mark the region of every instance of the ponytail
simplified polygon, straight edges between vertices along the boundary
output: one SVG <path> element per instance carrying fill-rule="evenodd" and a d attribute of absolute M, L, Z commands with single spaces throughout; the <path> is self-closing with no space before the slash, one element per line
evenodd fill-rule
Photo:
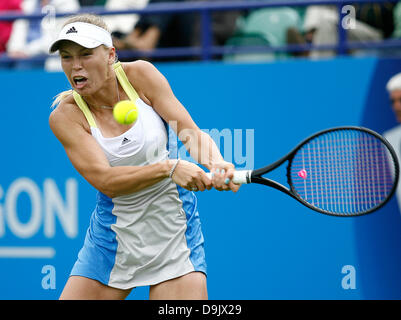
<path fill-rule="evenodd" d="M 51 106 L 52 110 L 53 109 L 65 98 L 72 94 L 73 90 L 71 89 L 69 90 L 67 90 L 60 93 L 56 96 Z"/>

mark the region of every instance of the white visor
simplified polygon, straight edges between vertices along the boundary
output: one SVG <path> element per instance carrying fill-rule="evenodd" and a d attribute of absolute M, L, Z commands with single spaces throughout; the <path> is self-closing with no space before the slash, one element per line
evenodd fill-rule
<path fill-rule="evenodd" d="M 58 50 L 61 41 L 66 40 L 72 41 L 86 48 L 95 48 L 103 44 L 108 47 L 113 47 L 112 40 L 110 33 L 106 30 L 93 24 L 81 22 L 75 22 L 64 26 L 60 33 L 58 37 L 52 44 L 50 47 L 49 52 L 52 53 Z"/>

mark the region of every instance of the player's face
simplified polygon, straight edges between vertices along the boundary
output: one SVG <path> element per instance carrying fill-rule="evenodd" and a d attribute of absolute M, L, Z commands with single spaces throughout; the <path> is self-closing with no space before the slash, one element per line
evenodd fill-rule
<path fill-rule="evenodd" d="M 92 49 L 88 49 L 70 41 L 64 41 L 61 45 L 59 50 L 61 59 L 62 68 L 73 89 L 82 95 L 90 95 L 95 93 L 101 89 L 104 85 L 109 76 L 110 70 L 110 64 L 114 61 L 114 57 L 111 57 L 111 49 L 102 46 Z"/>
<path fill-rule="evenodd" d="M 401 123 L 401 90 L 395 90 L 391 92 L 390 97 L 392 105 L 392 107 L 397 119 L 397 121 Z"/>

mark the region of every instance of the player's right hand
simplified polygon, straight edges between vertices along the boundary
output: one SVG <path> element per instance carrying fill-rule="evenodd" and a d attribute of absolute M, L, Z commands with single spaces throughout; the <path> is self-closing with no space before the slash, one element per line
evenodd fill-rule
<path fill-rule="evenodd" d="M 209 190 L 213 187 L 212 182 L 203 170 L 197 165 L 188 161 L 180 160 L 175 169 L 173 173 L 172 178 L 175 183 L 188 190 L 193 191 L 200 191 Z"/>

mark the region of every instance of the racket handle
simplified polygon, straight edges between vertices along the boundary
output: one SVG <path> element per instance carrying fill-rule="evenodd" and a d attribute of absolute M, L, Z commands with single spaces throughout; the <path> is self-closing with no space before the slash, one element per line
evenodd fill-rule
<path fill-rule="evenodd" d="M 232 182 L 236 184 L 245 184 L 250 183 L 251 170 L 236 170 L 233 177 Z M 209 172 L 206 173 L 209 179 L 212 179 L 211 173 Z"/>

